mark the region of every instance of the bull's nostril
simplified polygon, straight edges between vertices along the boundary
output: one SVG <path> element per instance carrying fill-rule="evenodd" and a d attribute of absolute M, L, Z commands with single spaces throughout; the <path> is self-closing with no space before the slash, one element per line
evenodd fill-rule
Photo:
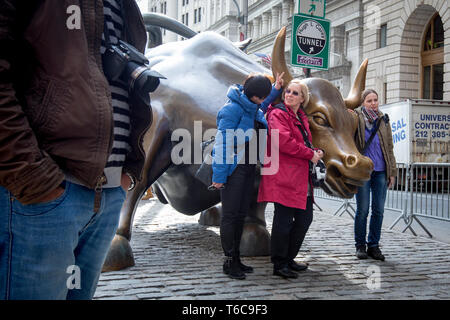
<path fill-rule="evenodd" d="M 353 155 L 348 155 L 345 160 L 345 163 L 347 167 L 354 167 L 357 163 L 357 157 Z"/>

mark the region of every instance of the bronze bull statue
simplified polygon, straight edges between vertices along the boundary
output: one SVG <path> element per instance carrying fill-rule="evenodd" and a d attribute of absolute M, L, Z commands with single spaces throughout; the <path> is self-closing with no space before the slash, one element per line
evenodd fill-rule
<path fill-rule="evenodd" d="M 210 137 L 202 137 L 205 131 L 216 127 L 216 115 L 225 102 L 227 89 L 231 84 L 240 83 L 252 72 L 261 72 L 266 73 L 270 71 L 253 61 L 224 37 L 212 32 L 203 32 L 186 41 L 161 45 L 150 50 L 148 57 L 152 64 L 152 68 L 165 76 L 157 90 L 151 94 L 153 113 L 153 125 L 143 138 L 146 152 L 146 161 L 144 169 L 145 179 L 139 183 L 133 191 L 129 192 L 122 208 L 119 226 L 106 260 L 103 271 L 119 270 L 134 265 L 134 260 L 130 243 L 133 219 L 137 204 L 148 187 L 152 187 L 160 201 L 169 204 L 183 214 L 193 215 L 201 212 L 204 220 L 218 215 L 220 208 L 214 206 L 220 202 L 220 194 L 216 191 L 208 191 L 205 186 L 194 177 L 200 163 L 174 165 L 171 158 L 171 152 L 178 142 L 173 140 L 172 134 L 175 129 L 183 128 L 189 131 L 194 140 L 205 140 Z M 361 66 L 348 99 L 344 100 L 338 90 L 329 82 L 322 79 L 312 78 L 303 80 L 310 90 L 309 102 L 306 108 L 311 127 L 314 145 L 325 150 L 324 160 L 327 166 L 327 171 L 325 191 L 343 198 L 350 198 L 356 191 L 357 186 L 368 180 L 373 167 L 372 162 L 358 152 L 353 141 L 356 123 L 345 109 L 359 106 L 361 94 L 364 88 L 367 60 Z M 246 220 L 240 250 L 242 255 L 250 256 L 269 255 L 270 236 L 266 228 L 264 212 L 267 204 L 256 202 L 259 180 L 256 179 L 252 204 Z M 292 78 L 287 69 L 284 56 L 285 27 L 276 38 L 272 55 L 274 76 L 279 72 L 285 72 L 285 85 Z M 194 121 L 202 121 L 202 132 L 195 131 Z"/>

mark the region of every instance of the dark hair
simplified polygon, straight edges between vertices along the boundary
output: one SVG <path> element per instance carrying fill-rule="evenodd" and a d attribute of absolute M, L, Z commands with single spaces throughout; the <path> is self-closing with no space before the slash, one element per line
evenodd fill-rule
<path fill-rule="evenodd" d="M 364 102 L 366 97 L 370 94 L 372 93 L 376 95 L 378 99 L 378 94 L 375 90 L 371 89 L 366 89 L 362 94 L 362 99 L 361 103 L 363 103 Z"/>
<path fill-rule="evenodd" d="M 272 87 L 271 80 L 270 82 L 269 78 L 262 74 L 250 74 L 245 81 L 243 86 L 244 88 L 244 93 L 250 100 L 254 96 L 258 97 L 258 98 L 262 99 L 266 97 L 270 94 Z"/>

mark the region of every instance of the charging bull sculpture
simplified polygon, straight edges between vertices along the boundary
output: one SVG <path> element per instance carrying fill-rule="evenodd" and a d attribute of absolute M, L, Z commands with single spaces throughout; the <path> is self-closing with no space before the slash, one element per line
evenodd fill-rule
<path fill-rule="evenodd" d="M 194 215 L 200 212 L 206 217 L 220 211 L 212 208 L 220 202 L 219 191 L 208 191 L 206 187 L 194 177 L 200 163 L 188 163 L 174 164 L 171 155 L 173 148 L 177 146 L 178 141 L 171 136 L 175 130 L 182 128 L 189 132 L 193 141 L 203 141 L 211 136 L 203 137 L 205 131 L 216 127 L 216 114 L 226 101 L 226 91 L 231 84 L 240 83 L 252 72 L 269 73 L 269 70 L 256 63 L 224 37 L 212 32 L 205 32 L 195 36 L 189 40 L 161 45 L 151 49 L 148 55 L 152 68 L 165 76 L 157 90 L 151 94 L 153 119 L 152 126 L 143 138 L 146 157 L 143 180 L 129 193 L 122 208 L 119 226 L 106 260 L 103 271 L 119 270 L 134 265 L 134 260 L 130 243 L 133 219 L 137 204 L 148 187 L 152 186 L 159 200 L 170 205 L 183 214 Z M 303 80 L 310 90 L 309 102 L 305 109 L 309 118 L 314 145 L 325 150 L 324 160 L 327 166 L 327 175 L 324 191 L 347 199 L 354 195 L 358 186 L 369 179 L 373 166 L 369 159 L 360 155 L 353 141 L 356 123 L 346 109 L 358 106 L 364 85 L 367 65 L 365 60 L 360 69 L 348 98 L 344 100 L 338 90 L 329 82 L 322 79 L 312 78 Z M 266 228 L 264 212 L 266 204 L 256 202 L 259 179 L 255 180 L 253 197 L 252 204 L 246 220 L 240 253 L 248 256 L 269 255 L 270 236 Z M 292 78 L 287 68 L 284 57 L 284 44 L 286 31 L 284 27 L 277 36 L 272 53 L 273 75 L 285 71 L 284 80 L 285 85 Z M 197 130 L 200 123 L 194 121 L 201 121 L 201 130 Z M 197 147 L 192 141 L 192 150 Z"/>

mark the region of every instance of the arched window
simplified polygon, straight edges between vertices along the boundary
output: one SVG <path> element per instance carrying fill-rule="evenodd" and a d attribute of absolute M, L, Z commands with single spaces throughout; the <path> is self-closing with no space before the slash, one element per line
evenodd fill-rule
<path fill-rule="evenodd" d="M 443 100 L 443 91 L 444 59 L 444 31 L 442 21 L 439 14 L 435 14 L 427 26 L 423 43 L 421 57 L 422 55 L 422 90 L 421 95 L 423 99 L 432 99 Z"/>

